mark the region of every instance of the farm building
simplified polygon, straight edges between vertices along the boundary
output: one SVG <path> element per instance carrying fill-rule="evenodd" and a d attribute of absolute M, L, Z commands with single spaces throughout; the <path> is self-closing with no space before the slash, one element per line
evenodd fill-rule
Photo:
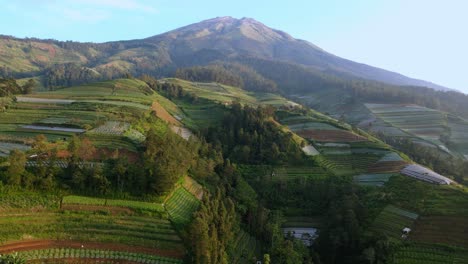
<path fill-rule="evenodd" d="M 446 185 L 450 185 L 453 181 L 448 178 L 441 175 L 429 169 L 417 164 L 411 164 L 404 167 L 401 171 L 401 173 L 406 176 L 412 177 L 420 180 L 435 184 Z"/>

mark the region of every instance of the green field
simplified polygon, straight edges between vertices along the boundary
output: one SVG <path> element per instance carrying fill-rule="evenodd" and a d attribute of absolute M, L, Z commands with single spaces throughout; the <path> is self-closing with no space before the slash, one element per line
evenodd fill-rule
<path fill-rule="evenodd" d="M 418 244 L 413 244 L 411 243 L 400 248 L 394 255 L 390 263 L 395 264 L 455 264 L 468 263 L 468 251 L 464 249 L 436 245 Z"/>
<path fill-rule="evenodd" d="M 385 207 L 382 211 L 377 217 L 374 221 L 370 229 L 371 231 L 384 234 L 393 239 L 397 240 L 401 240 L 402 231 L 404 227 L 413 228 L 414 221 L 418 218 L 418 215 L 412 212 L 408 211 L 389 205 L 390 206 Z"/>
<path fill-rule="evenodd" d="M 169 215 L 170 219 L 174 222 L 176 226 L 182 226 L 187 224 L 191 221 L 193 217 L 193 213 L 197 210 L 200 204 L 200 201 L 183 187 L 179 187 L 171 194 L 169 198 L 165 203 L 165 207 Z"/>
<path fill-rule="evenodd" d="M 147 211 L 155 213 L 162 215 L 164 214 L 164 208 L 161 204 L 157 203 L 143 202 L 139 201 L 123 200 L 107 199 L 90 197 L 78 196 L 65 196 L 63 199 L 63 204 L 91 205 L 108 206 L 123 207 L 133 209 L 140 211 Z"/>
<path fill-rule="evenodd" d="M 28 261 L 45 261 L 50 262 L 53 260 L 58 262 L 62 259 L 102 259 L 116 261 L 129 261 L 148 264 L 170 264 L 183 263 L 183 261 L 176 259 L 140 253 L 135 253 L 119 251 L 88 249 L 62 248 L 51 248 L 39 250 L 22 251 L 17 255 Z"/>

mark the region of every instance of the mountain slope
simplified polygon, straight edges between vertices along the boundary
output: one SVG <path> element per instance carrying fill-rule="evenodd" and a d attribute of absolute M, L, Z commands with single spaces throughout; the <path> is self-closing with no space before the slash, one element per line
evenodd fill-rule
<path fill-rule="evenodd" d="M 193 24 L 165 33 L 144 39 L 137 40 L 110 42 L 97 44 L 91 43 L 62 42 L 53 40 L 19 39 L 5 36 L 0 38 L 0 74 L 12 73 L 17 75 L 20 73 L 34 75 L 55 64 L 66 63 L 75 63 L 95 69 L 107 78 L 128 72 L 164 75 L 171 74 L 176 68 L 197 65 L 203 65 L 217 61 L 236 61 L 240 58 L 258 58 L 301 65 L 309 69 L 344 79 L 362 78 L 397 85 L 425 86 L 438 90 L 449 90 L 449 89 L 429 82 L 413 79 L 399 74 L 341 58 L 327 52 L 307 41 L 296 39 L 284 32 L 270 28 L 251 18 L 236 19 L 231 17 L 220 17 Z"/>

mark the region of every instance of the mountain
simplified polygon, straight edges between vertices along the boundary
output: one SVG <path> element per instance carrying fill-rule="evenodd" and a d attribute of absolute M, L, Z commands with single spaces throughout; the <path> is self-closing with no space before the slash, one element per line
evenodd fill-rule
<path fill-rule="evenodd" d="M 307 41 L 296 39 L 284 32 L 270 28 L 251 18 L 238 19 L 230 17 L 220 17 L 193 24 L 158 35 L 144 39 L 101 43 L 92 43 L 64 42 L 52 40 L 28 39 L 20 39 L 6 36 L 0 37 L 0 65 L 3 75 L 11 74 L 20 77 L 37 75 L 56 64 L 69 63 L 75 63 L 94 70 L 103 75 L 103 78 L 112 78 L 125 72 L 156 74 L 160 76 L 172 75 L 177 68 L 209 64 L 215 62 L 242 62 L 256 60 L 273 61 L 277 63 L 287 63 L 302 67 L 309 71 L 344 79 L 363 79 L 372 80 L 394 85 L 404 85 L 429 87 L 438 90 L 451 90 L 445 87 L 428 82 L 407 77 L 400 74 L 344 59 L 329 53 Z"/>

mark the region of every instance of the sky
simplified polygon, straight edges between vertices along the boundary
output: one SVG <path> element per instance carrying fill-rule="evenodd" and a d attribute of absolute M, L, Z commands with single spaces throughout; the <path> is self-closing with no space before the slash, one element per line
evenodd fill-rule
<path fill-rule="evenodd" d="M 236 18 L 251 17 L 269 26 L 290 33 L 293 37 L 307 40 L 327 51 L 341 57 L 400 73 L 411 77 L 429 81 L 468 93 L 468 1 L 462 0 L 291 0 L 284 1 L 270 0 L 238 0 L 232 1 L 210 0 L 36 0 L 0 0 L 0 34 L 22 37 L 52 38 L 59 40 L 69 40 L 91 42 L 99 42 L 143 38 L 159 34 L 173 29 L 203 20 L 220 16 L 231 16 Z"/>

